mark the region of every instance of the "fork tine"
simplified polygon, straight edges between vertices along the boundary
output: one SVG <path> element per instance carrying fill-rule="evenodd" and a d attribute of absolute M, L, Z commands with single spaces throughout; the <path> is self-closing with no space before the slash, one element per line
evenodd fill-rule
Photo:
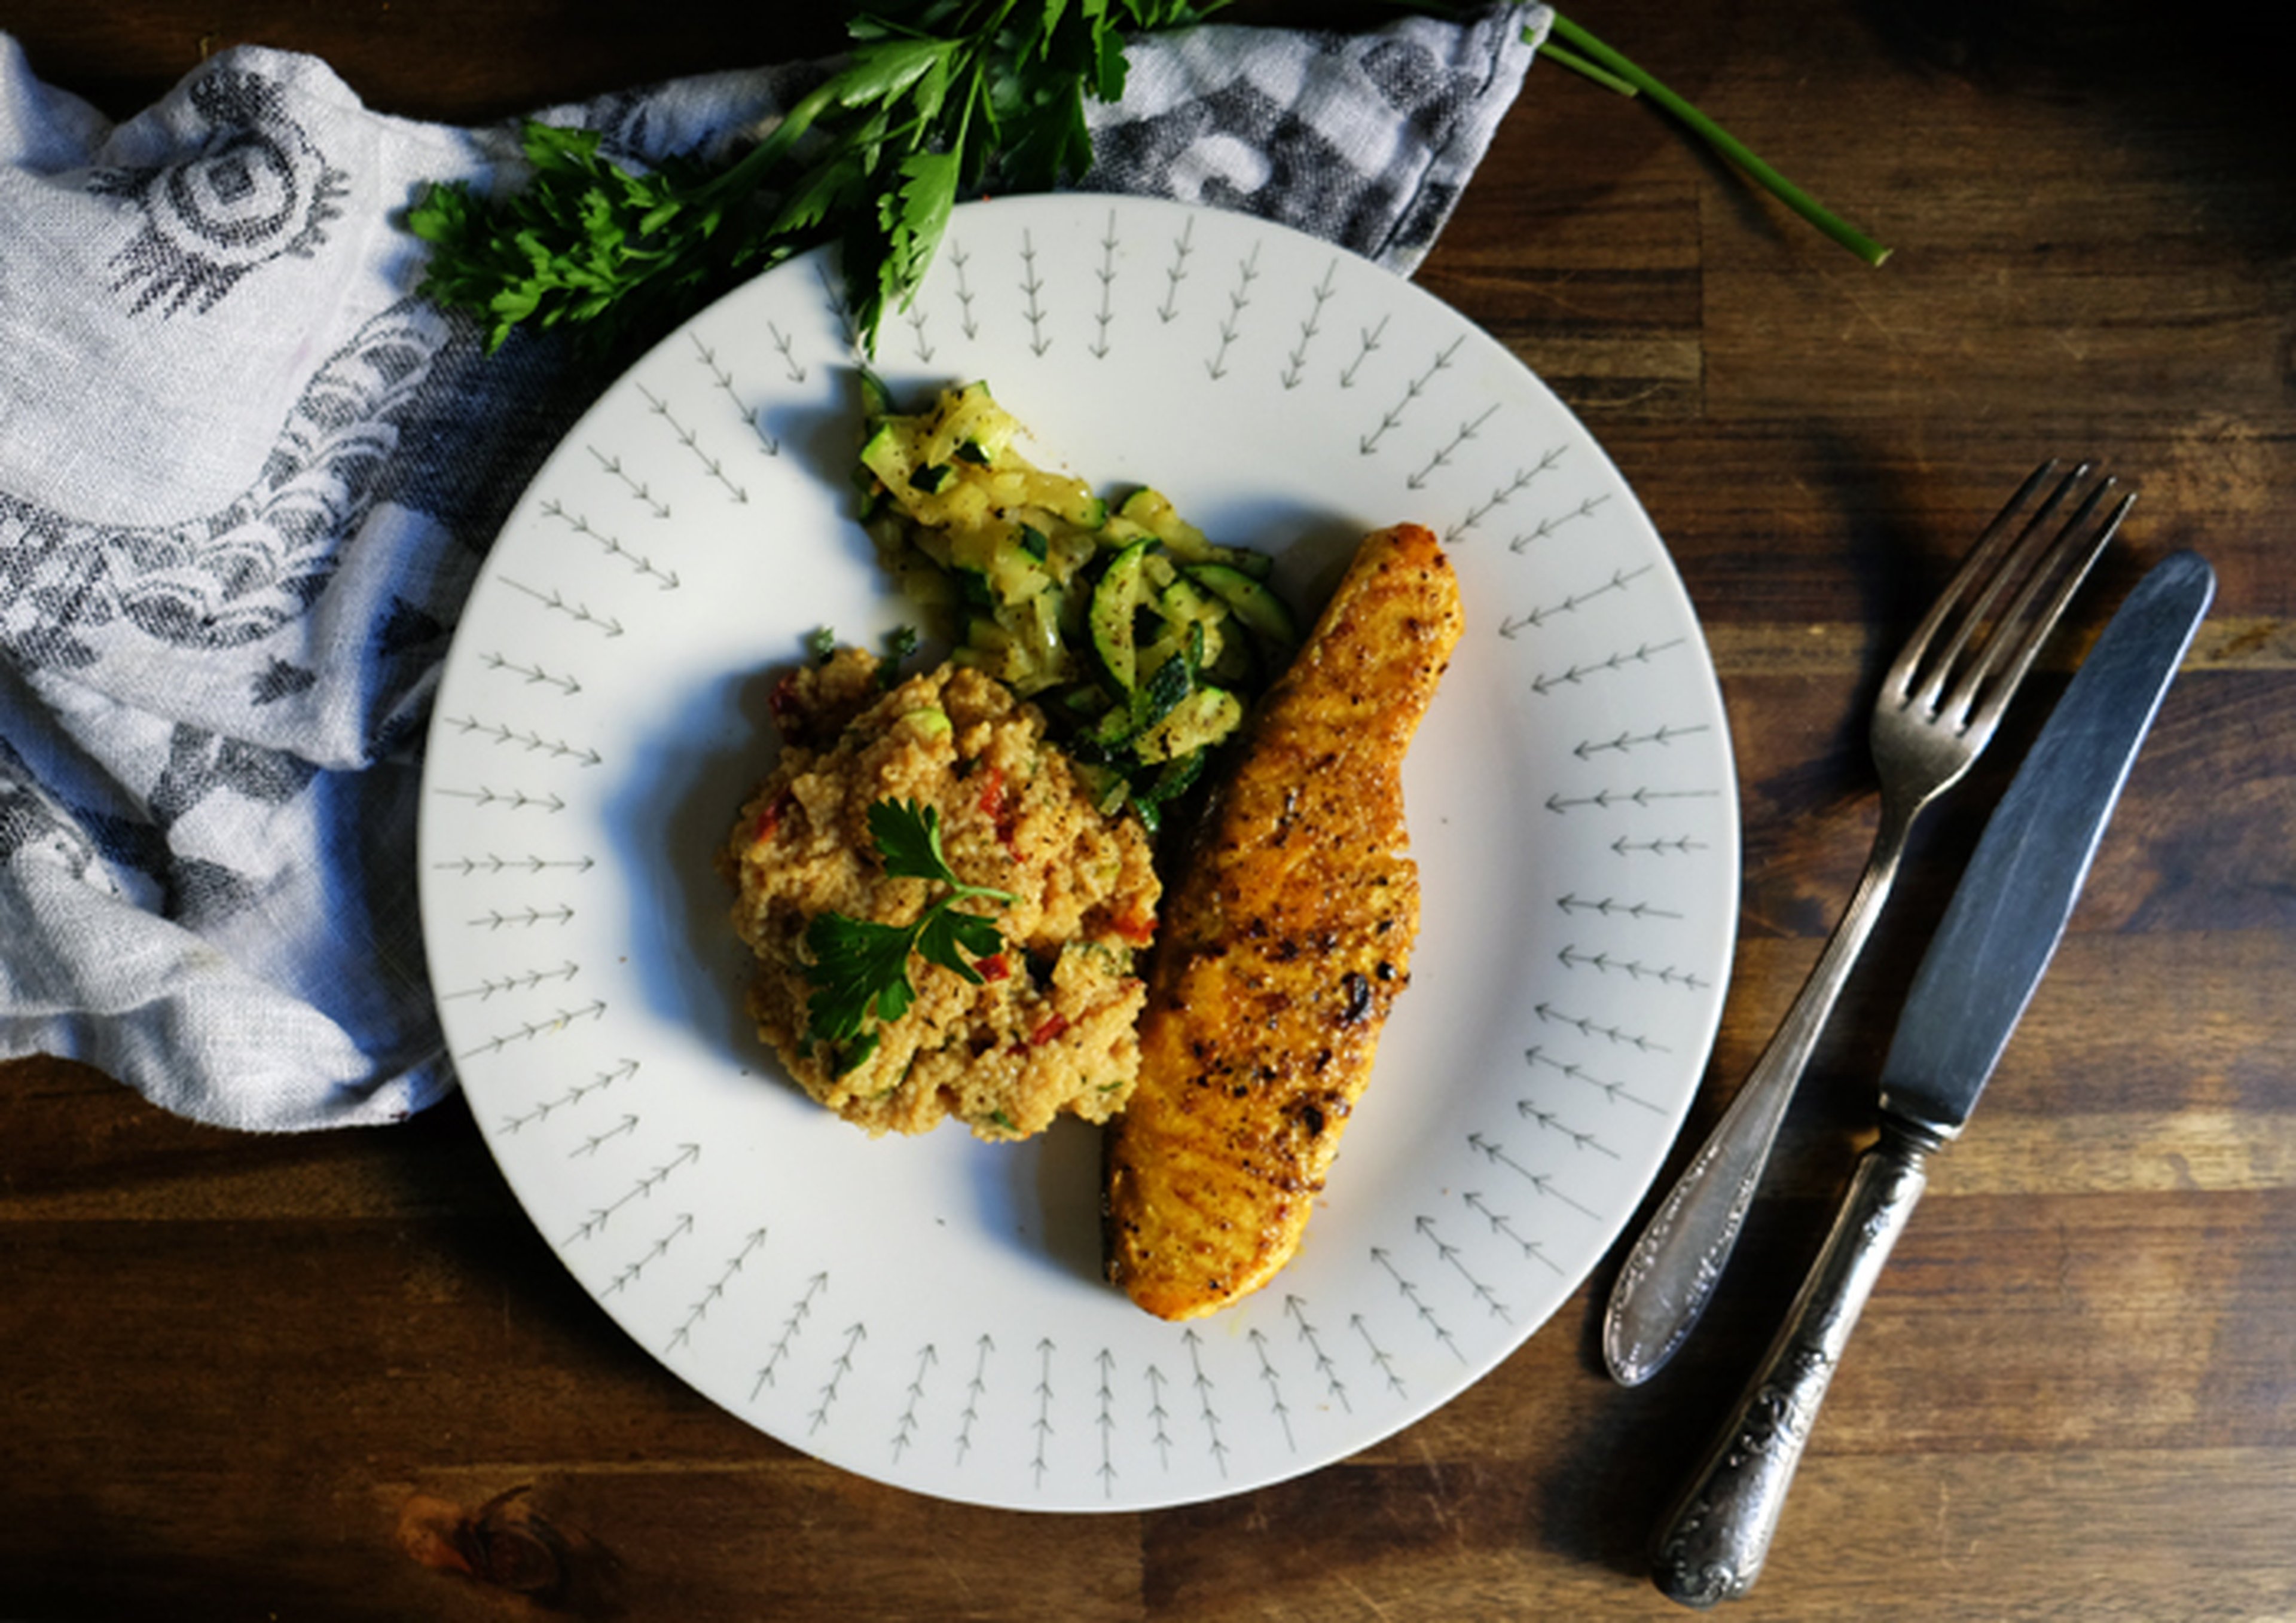
<path fill-rule="evenodd" d="M 2094 521 L 2101 505 L 2118 488 L 2118 480 L 2108 474 L 2094 487 L 2059 532 L 2006 613 L 1978 663 L 1957 684 L 1947 708 L 1967 712 L 1960 729 L 1981 741 L 1988 735 L 2091 567 L 2114 536 L 2136 497 L 2135 490 L 2124 491 L 2101 521 Z M 2028 619 L 2032 603 L 2054 578 L 2054 586 L 2044 609 Z M 2022 635 L 2013 649 L 2009 646 L 2010 634 L 2022 625 Z"/>
<path fill-rule="evenodd" d="M 1995 646 L 2005 627 L 2013 625 L 2046 573 L 2037 558 L 2045 565 L 2056 534 L 2046 528 L 2094 466 L 2085 460 L 2075 464 L 2024 524 L 2008 554 L 1992 572 L 1973 602 L 1969 605 L 1946 651 L 1935 660 L 1924 693 L 1934 714 L 1942 708 L 1939 695 L 1975 643 L 1980 656 Z M 2013 587 L 2020 588 L 2008 611 L 1997 613 L 1997 607 Z"/>
<path fill-rule="evenodd" d="M 1955 575 L 1901 649 L 1885 676 L 1886 692 L 1901 703 L 1916 701 L 1915 678 L 1926 668 L 1930 674 L 1917 698 L 1924 711 L 1932 706 L 1948 671 L 1976 622 L 1965 615 L 1957 635 L 1933 663 L 1929 654 L 1940 631 L 1982 584 L 1998 579 L 2000 556 L 2030 530 L 2030 521 L 2021 531 L 2015 524 L 2016 516 L 2060 464 L 2054 457 L 2039 464 L 1987 526 Z"/>

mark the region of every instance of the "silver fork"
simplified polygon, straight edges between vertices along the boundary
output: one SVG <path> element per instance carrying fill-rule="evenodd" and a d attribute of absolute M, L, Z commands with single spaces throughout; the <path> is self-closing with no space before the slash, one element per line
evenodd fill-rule
<path fill-rule="evenodd" d="M 1871 724 L 1871 749 L 1882 791 L 1878 832 L 1866 867 L 1837 927 L 1779 1029 L 1726 1111 L 1637 1240 L 1612 1288 L 1603 1324 L 1603 1355 L 1614 1380 L 1638 1385 L 1671 1359 L 1705 1309 L 1730 1256 L 1791 1100 L 1819 1035 L 1890 890 L 1917 815 L 1970 769 L 2066 605 L 2136 497 L 2107 475 L 2084 489 L 2093 464 L 2076 464 L 2026 517 L 2021 514 L 2059 471 L 2054 459 L 2038 467 L 1986 529 L 1956 575 L 1888 670 Z"/>

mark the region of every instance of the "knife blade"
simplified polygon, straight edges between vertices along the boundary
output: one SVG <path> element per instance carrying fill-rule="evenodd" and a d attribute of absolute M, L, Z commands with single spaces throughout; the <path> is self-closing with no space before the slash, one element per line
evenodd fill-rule
<path fill-rule="evenodd" d="M 2056 947 L 2139 745 L 2213 592 L 2213 573 L 2198 555 L 2183 552 L 2158 564 L 2115 616 L 2034 745 L 1995 812 L 1916 973 L 1882 1073 L 1882 1108 L 1945 1139 L 1964 1126 Z"/>
<path fill-rule="evenodd" d="M 2214 572 L 2196 553 L 2177 553 L 2153 568 L 2124 602 L 2067 688 L 1992 816 L 1914 978 L 1881 1073 L 1881 1136 L 1861 1157 L 1835 1223 L 1791 1311 L 1727 1424 L 1659 1533 L 1652 1578 L 1669 1597 L 1699 1608 L 1746 1594 L 1759 1575 L 1821 1402 L 1863 1305 L 1926 1184 L 1926 1158 L 1961 1133 L 2060 941 L 2129 770 L 2214 592 Z"/>

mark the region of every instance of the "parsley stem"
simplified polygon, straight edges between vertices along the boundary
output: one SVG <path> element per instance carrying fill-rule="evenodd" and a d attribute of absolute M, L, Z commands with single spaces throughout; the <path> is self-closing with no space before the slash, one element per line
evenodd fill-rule
<path fill-rule="evenodd" d="M 1857 255 L 1869 266 L 1881 266 L 1891 251 L 1849 225 L 1777 172 L 1705 113 L 1617 51 L 1558 12 L 1553 16 L 1552 32 L 1566 41 L 1568 46 L 1650 98 L 1824 234 Z M 1574 65 L 1559 56 L 1565 66 Z"/>
<path fill-rule="evenodd" d="M 1640 93 L 1634 84 L 1610 72 L 1591 61 L 1554 43 L 1551 39 L 1539 50 L 1539 55 L 1628 99 Z"/>
<path fill-rule="evenodd" d="M 722 194 L 744 193 L 763 171 L 770 168 L 811 127 L 817 119 L 836 99 L 840 86 L 834 77 L 809 93 L 782 115 L 772 129 L 748 152 L 709 183 L 709 190 Z"/>

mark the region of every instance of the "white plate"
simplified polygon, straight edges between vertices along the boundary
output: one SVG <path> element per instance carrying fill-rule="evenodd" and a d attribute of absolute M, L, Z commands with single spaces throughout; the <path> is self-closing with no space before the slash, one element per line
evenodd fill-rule
<path fill-rule="evenodd" d="M 669 1369 L 764 1432 L 859 1474 L 950 1499 L 1039 1510 L 1134 1509 L 1210 1498 L 1292 1476 L 1355 1452 L 1436 1408 L 1505 1357 L 1573 1292 L 1635 1210 L 1686 1111 L 1718 1021 L 1736 922 L 1737 806 L 1724 712 L 1700 628 L 1661 543 L 1618 471 L 1570 413 L 1503 348 L 1415 287 L 1326 244 L 1246 217 L 1074 194 L 961 208 L 914 311 L 886 323 L 877 367 L 904 397 L 978 376 L 1036 432 L 1037 458 L 1107 484 L 1154 483 L 1214 537 L 1279 552 L 1279 579 L 1312 601 L 1368 528 L 1413 519 L 1445 536 L 1463 581 L 1470 628 L 1407 763 L 1406 799 L 1426 900 L 1414 971 L 1300 1258 L 1257 1299 L 1189 1327 L 1148 1317 L 1097 1279 L 1097 1135 L 1072 1121 L 1028 1146 L 983 1146 L 952 1125 L 921 1139 L 873 1141 L 803 1098 L 751 1034 L 714 850 L 774 750 L 764 694 L 819 626 L 870 643 L 913 616 L 887 590 L 852 513 L 857 358 L 825 258 L 807 258 L 754 281 L 693 320 L 613 385 L 547 463 L 498 540 L 454 643 L 430 725 L 421 845 L 422 914 L 441 1019 L 477 1118 L 518 1198 L 578 1281 Z"/>

